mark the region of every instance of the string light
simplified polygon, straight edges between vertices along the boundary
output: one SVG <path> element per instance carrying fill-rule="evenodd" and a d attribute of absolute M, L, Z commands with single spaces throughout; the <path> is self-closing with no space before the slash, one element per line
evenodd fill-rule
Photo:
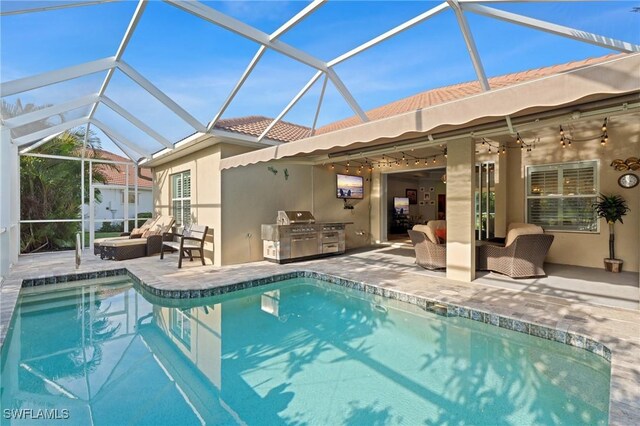
<path fill-rule="evenodd" d="M 444 151 L 444 157 L 447 158 L 447 148 L 445 148 Z"/>
<path fill-rule="evenodd" d="M 436 162 L 436 158 L 434 155 L 433 160 L 433 164 L 437 163 Z"/>
<path fill-rule="evenodd" d="M 506 149 L 505 145 L 503 145 L 502 150 L 502 154 L 506 154 Z"/>
<path fill-rule="evenodd" d="M 335 169 L 335 165 L 333 164 L 331 164 L 331 168 L 332 170 Z"/>
<path fill-rule="evenodd" d="M 607 120 L 609 120 L 605 117 L 601 131 L 606 134 L 607 130 Z"/>
<path fill-rule="evenodd" d="M 522 144 L 523 142 L 519 134 L 519 132 L 517 133 L 517 137 L 516 141 L 518 144 Z"/>

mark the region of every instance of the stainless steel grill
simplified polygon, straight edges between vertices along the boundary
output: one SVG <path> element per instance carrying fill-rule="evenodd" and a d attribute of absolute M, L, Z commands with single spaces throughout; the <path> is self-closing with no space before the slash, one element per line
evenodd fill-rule
<path fill-rule="evenodd" d="M 308 211 L 278 211 L 277 220 L 278 225 L 308 224 L 314 224 L 315 220 L 314 216 Z"/>
<path fill-rule="evenodd" d="M 263 254 L 265 259 L 281 263 L 333 254 L 344 253 L 345 249 L 345 223 L 316 223 L 314 216 L 309 211 L 278 211 L 276 224 L 262 224 Z"/>

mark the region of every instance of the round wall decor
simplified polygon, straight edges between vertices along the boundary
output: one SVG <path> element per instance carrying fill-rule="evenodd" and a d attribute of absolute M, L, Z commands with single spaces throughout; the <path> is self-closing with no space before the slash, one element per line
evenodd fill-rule
<path fill-rule="evenodd" d="M 626 173 L 619 177 L 618 182 L 618 183 L 621 187 L 629 189 L 629 188 L 633 188 L 638 185 L 638 184 L 640 180 L 638 176 L 636 174 L 632 173 Z"/>

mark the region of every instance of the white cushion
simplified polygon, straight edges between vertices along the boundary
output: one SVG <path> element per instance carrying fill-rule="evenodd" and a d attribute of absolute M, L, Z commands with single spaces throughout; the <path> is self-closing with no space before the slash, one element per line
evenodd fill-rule
<path fill-rule="evenodd" d="M 517 237 L 521 235 L 536 234 L 544 234 L 543 228 L 539 226 L 531 224 L 515 223 L 509 224 L 507 236 L 505 242 L 505 246 L 509 246 L 515 239 Z"/>
<path fill-rule="evenodd" d="M 148 242 L 146 238 L 140 238 L 128 239 L 128 238 L 124 240 L 108 241 L 101 243 L 101 246 L 106 247 L 120 247 L 125 246 L 136 245 L 140 244 L 144 245 Z"/>
<path fill-rule="evenodd" d="M 94 244 L 102 245 L 106 242 L 113 241 L 118 241 L 127 240 L 131 238 L 128 236 L 121 236 L 119 237 L 111 237 L 94 239 Z"/>
<path fill-rule="evenodd" d="M 414 225 L 413 230 L 425 233 L 431 242 L 436 243 L 434 244 L 439 244 L 439 240 L 436 234 L 436 230 L 439 229 L 446 228 L 446 220 L 432 220 L 427 223 L 427 225 Z"/>

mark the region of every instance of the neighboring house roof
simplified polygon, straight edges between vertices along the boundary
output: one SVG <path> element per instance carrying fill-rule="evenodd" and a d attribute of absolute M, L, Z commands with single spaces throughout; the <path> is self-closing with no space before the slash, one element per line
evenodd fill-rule
<path fill-rule="evenodd" d="M 247 116 L 237 118 L 221 119 L 216 123 L 215 128 L 232 132 L 241 133 L 252 136 L 260 136 L 274 119 L 262 116 Z M 283 142 L 287 142 L 304 138 L 310 136 L 311 129 L 307 127 L 284 121 L 279 121 L 269 132 L 266 136 L 267 138 Z"/>
<path fill-rule="evenodd" d="M 94 166 L 104 174 L 106 178 L 106 184 L 111 185 L 125 185 L 126 183 L 125 171 L 126 167 L 122 165 L 109 164 L 109 165 L 104 164 L 100 165 L 99 164 Z M 132 167 L 129 172 L 129 186 L 132 187 L 135 185 L 135 179 L 137 179 L 139 188 L 151 188 L 153 184 L 152 181 L 139 178 L 135 176 L 135 172 Z M 102 150 L 96 150 L 99 155 L 99 158 L 106 160 L 132 163 L 131 160 L 108 151 Z M 146 168 L 140 168 L 140 175 L 150 178 L 152 177 L 151 169 Z"/>
<path fill-rule="evenodd" d="M 479 81 L 472 81 L 428 90 L 373 109 L 365 112 L 371 121 L 373 121 L 440 104 L 478 94 L 482 92 Z M 494 77 L 488 79 L 491 89 L 497 89 L 557 74 L 607 61 L 626 54 L 611 54 L 601 57 L 591 58 Z M 258 137 L 274 119 L 262 116 L 248 116 L 221 120 L 216 124 L 216 128 Z M 267 134 L 268 138 L 284 142 L 290 142 L 310 136 L 310 128 L 287 122 L 281 121 Z M 354 126 L 362 123 L 359 117 L 355 116 L 331 123 L 317 129 L 314 134 L 318 135 Z"/>
<path fill-rule="evenodd" d="M 482 91 L 478 81 L 472 81 L 429 90 L 408 97 L 373 109 L 366 112 L 367 116 L 372 121 L 436 105 L 481 93 Z M 576 61 L 493 77 L 488 79 L 491 88 L 495 89 L 518 84 L 523 82 L 537 79 L 591 65 L 607 61 L 625 54 L 611 54 L 606 56 Z M 323 134 L 363 123 L 359 117 L 354 116 L 349 118 L 331 123 L 317 129 L 315 134 Z"/>

